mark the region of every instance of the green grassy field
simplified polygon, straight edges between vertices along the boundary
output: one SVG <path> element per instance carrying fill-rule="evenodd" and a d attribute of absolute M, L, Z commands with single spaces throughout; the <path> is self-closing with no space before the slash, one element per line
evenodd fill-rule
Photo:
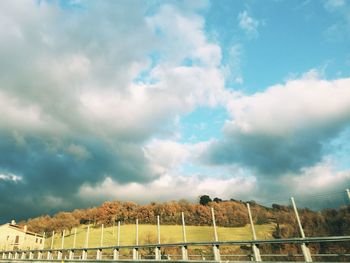
<path fill-rule="evenodd" d="M 248 240 L 252 238 L 250 226 L 249 224 L 244 227 L 218 227 L 218 236 L 220 241 L 237 240 Z M 213 228 L 209 226 L 186 226 L 187 242 L 213 241 L 214 237 Z M 182 226 L 178 225 L 163 225 L 161 228 L 161 243 L 171 243 L 182 242 Z M 156 238 L 157 232 L 156 225 L 139 225 L 139 244 L 151 244 L 156 243 Z M 130 245 L 135 244 L 135 225 L 122 225 L 120 231 L 120 245 Z M 112 246 L 117 244 L 117 227 L 109 227 L 104 229 L 103 246 Z M 258 239 L 268 239 L 272 237 L 272 232 L 274 228 L 274 224 L 266 224 L 264 225 L 256 225 L 255 227 Z M 96 247 L 100 246 L 101 236 L 101 228 L 90 227 L 90 231 L 88 247 Z M 87 229 L 87 226 L 82 226 L 77 229 L 76 248 L 84 247 Z M 73 229 L 71 234 L 66 234 L 64 241 L 64 248 L 69 248 L 73 247 L 74 231 Z M 61 238 L 56 233 L 54 241 L 54 248 L 61 248 Z M 45 240 L 45 247 L 48 248 L 51 246 L 51 237 Z"/>

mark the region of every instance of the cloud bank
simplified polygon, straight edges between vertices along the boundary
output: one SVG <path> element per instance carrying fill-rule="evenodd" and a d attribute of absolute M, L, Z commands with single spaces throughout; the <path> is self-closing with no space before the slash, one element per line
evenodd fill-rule
<path fill-rule="evenodd" d="M 194 12 L 182 13 L 178 7 L 166 4 L 155 9 L 154 13 L 146 16 L 149 6 L 139 1 L 134 1 L 132 10 L 129 1 L 99 3 L 87 1 L 77 5 L 69 2 L 63 7 L 56 2 L 11 1 L 1 3 L 0 62 L 0 152 L 0 194 L 2 217 L 12 214 L 17 217 L 30 216 L 59 209 L 76 207 L 87 203 L 79 195 L 80 188 L 87 184 L 91 186 L 99 185 L 108 179 L 119 185 L 134 183 L 142 184 L 159 178 L 162 174 L 144 153 L 144 145 L 155 136 L 172 136 L 176 118 L 200 105 L 216 106 L 224 96 L 223 78 L 219 68 L 222 53 L 217 45 L 208 41 L 204 33 L 204 20 Z M 191 61 L 189 66 L 183 61 Z"/>

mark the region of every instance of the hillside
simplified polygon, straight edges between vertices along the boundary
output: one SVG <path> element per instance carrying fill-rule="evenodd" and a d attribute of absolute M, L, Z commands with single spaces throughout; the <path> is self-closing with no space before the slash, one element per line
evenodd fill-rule
<path fill-rule="evenodd" d="M 236 240 L 244 240 L 251 239 L 250 225 L 246 225 L 245 227 L 218 227 L 218 236 L 221 241 Z M 186 228 L 187 240 L 195 242 L 204 241 L 209 241 L 214 240 L 213 235 L 213 228 L 208 226 L 187 226 Z M 178 225 L 166 225 L 161 227 L 161 243 L 169 243 L 182 242 L 182 226 Z M 139 244 L 156 243 L 156 236 L 157 230 L 155 225 L 139 225 Z M 130 245 L 135 244 L 135 225 L 122 225 L 120 231 L 120 245 Z M 117 241 L 117 227 L 109 227 L 104 229 L 103 236 L 103 246 L 109 246 L 116 245 Z M 275 224 L 267 224 L 265 225 L 258 225 L 256 228 L 258 238 L 265 239 L 272 238 L 272 233 L 274 230 Z M 89 247 L 96 247 L 100 246 L 101 234 L 101 227 L 95 228 L 90 228 L 89 243 Z M 87 229 L 87 226 L 81 226 L 77 228 L 76 247 L 79 248 L 84 247 Z M 74 231 L 65 235 L 64 247 L 73 247 Z M 54 244 L 54 248 L 61 248 L 61 235 L 55 235 Z M 45 241 L 45 247 L 48 248 L 51 246 L 51 237 Z"/>

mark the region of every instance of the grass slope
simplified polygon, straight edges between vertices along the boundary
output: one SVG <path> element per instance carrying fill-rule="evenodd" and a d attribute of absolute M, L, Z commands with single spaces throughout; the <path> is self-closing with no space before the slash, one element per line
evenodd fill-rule
<path fill-rule="evenodd" d="M 244 227 L 218 227 L 218 236 L 220 241 L 237 240 L 248 240 L 252 238 L 250 226 L 249 224 Z M 214 237 L 213 228 L 209 226 L 186 226 L 187 242 L 213 241 Z M 163 225 L 161 228 L 161 243 L 171 243 L 182 242 L 182 225 Z M 151 244 L 156 243 L 157 230 L 156 225 L 139 225 L 139 244 Z M 120 245 L 130 245 L 135 244 L 135 233 L 136 235 L 135 225 L 122 225 L 120 231 Z M 117 244 L 117 227 L 109 227 L 104 229 L 103 246 L 112 246 Z M 272 232 L 274 229 L 274 224 L 266 224 L 264 225 L 256 225 L 255 228 L 258 239 L 267 239 L 272 238 Z M 90 227 L 90 231 L 88 247 L 96 247 L 100 246 L 101 238 L 101 228 Z M 77 229 L 76 246 L 78 248 L 84 247 L 87 229 L 87 226 L 82 226 Z M 64 241 L 64 248 L 69 248 L 73 247 L 74 231 L 73 229 L 71 234 L 66 234 Z M 54 240 L 54 248 L 61 248 L 61 237 L 56 234 Z M 45 247 L 48 248 L 51 246 L 51 237 L 45 240 Z"/>

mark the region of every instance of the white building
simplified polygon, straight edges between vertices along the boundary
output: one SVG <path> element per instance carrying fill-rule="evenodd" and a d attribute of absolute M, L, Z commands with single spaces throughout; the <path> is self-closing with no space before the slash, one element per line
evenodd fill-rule
<path fill-rule="evenodd" d="M 27 225 L 22 228 L 15 223 L 14 219 L 12 222 L 0 226 L 0 250 L 16 250 L 39 249 L 43 249 L 45 240 L 44 236 L 27 230 Z"/>

